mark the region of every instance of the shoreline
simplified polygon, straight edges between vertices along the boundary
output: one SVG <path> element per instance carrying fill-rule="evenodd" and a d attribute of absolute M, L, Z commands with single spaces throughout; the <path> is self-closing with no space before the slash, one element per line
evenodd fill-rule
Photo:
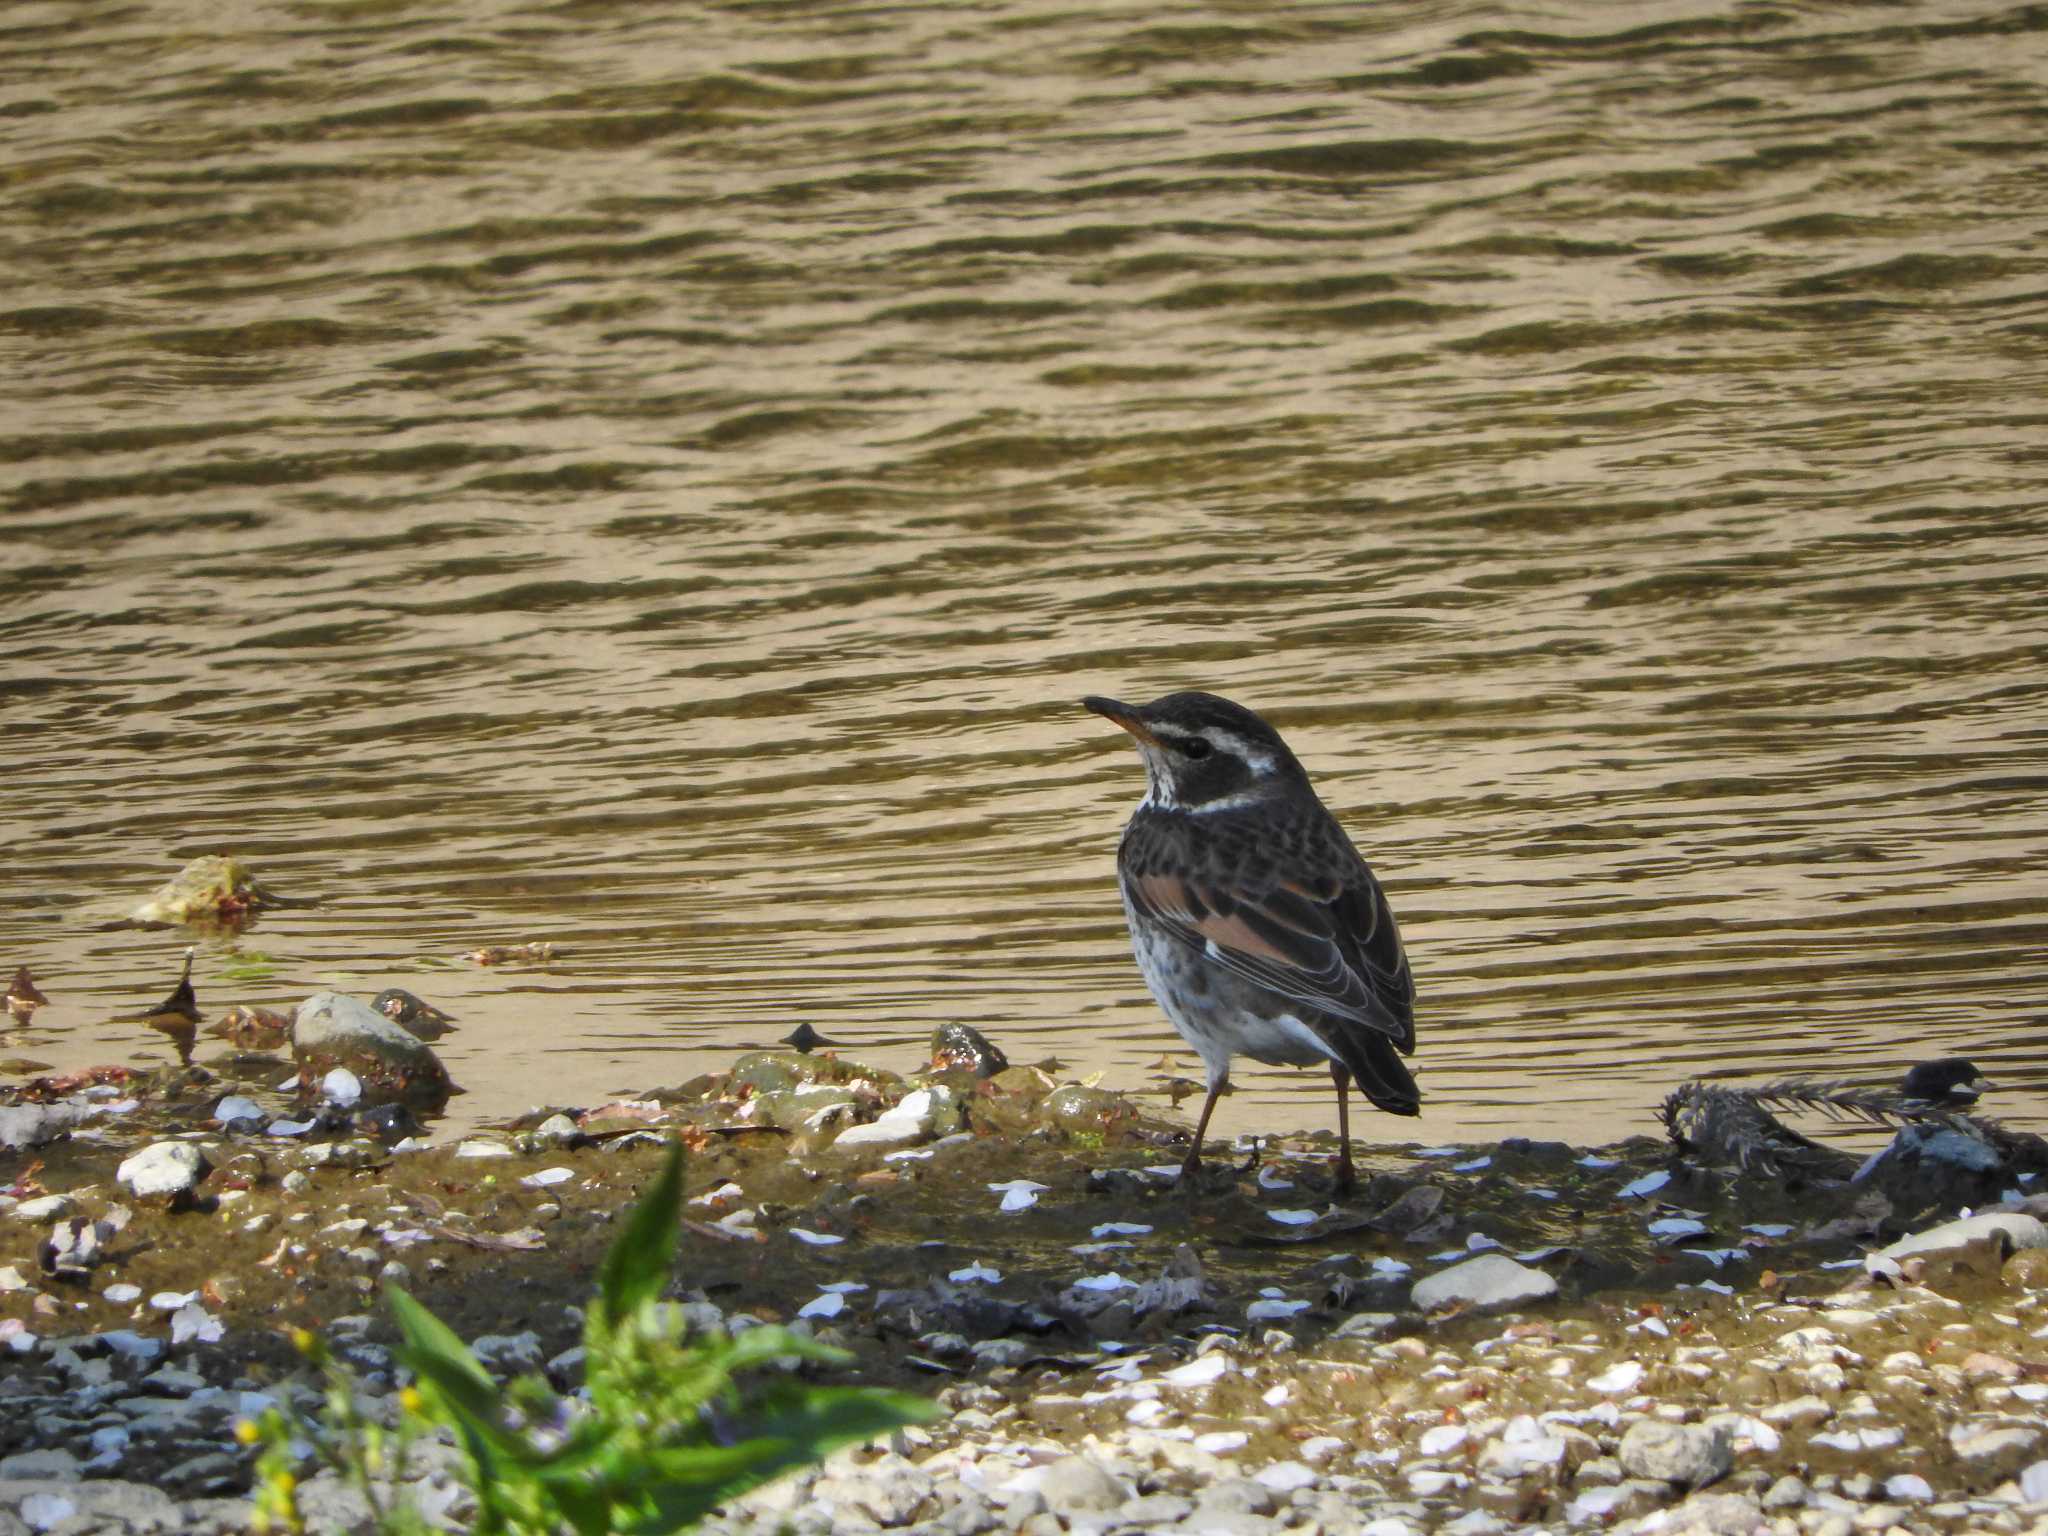
<path fill-rule="evenodd" d="M 240 1529 L 248 1467 L 232 1424 L 299 1379 L 282 1328 L 324 1327 L 374 1396 L 394 1391 L 379 1284 L 400 1282 L 504 1369 L 538 1368 L 570 1387 L 577 1317 L 613 1225 L 676 1134 L 692 1145 L 676 1285 L 700 1327 L 786 1321 L 855 1352 L 850 1378 L 936 1393 L 949 1417 L 756 1494 L 710 1529 L 848 1529 L 856 1518 L 932 1531 L 1172 1530 L 1491 1533 L 1531 1526 L 1750 1529 L 1838 1536 L 1861 1529 L 2048 1531 L 2048 1440 L 2048 1251 L 1998 1238 L 1866 1270 L 1867 1252 L 1956 1216 L 1921 1187 L 1804 1183 L 1692 1167 L 1646 1137 L 1595 1151 L 1518 1139 L 1452 1149 L 1366 1147 L 1354 1196 L 1332 1197 L 1329 1136 L 1273 1137 L 1253 1167 L 1211 1162 L 1192 1191 L 1157 1170 L 1179 1160 L 1173 1133 L 1120 1095 L 1014 1068 L 990 1080 L 944 1071 L 908 1081 L 835 1059 L 762 1052 L 676 1091 L 579 1117 L 531 1115 L 504 1133 L 423 1150 L 230 1134 L 202 1124 L 227 1084 L 173 1086 L 135 1112 L 91 1117 L 37 1152 L 54 1206 L 12 1201 L 0 1215 L 0 1393 L 16 1406 L 0 1434 L 0 1512 L 49 1511 L 52 1496 L 111 1529 L 102 1502 L 173 1500 L 177 1529 Z M 113 1175 L 133 1145 L 157 1137 L 194 1143 L 214 1167 L 190 1210 L 125 1196 Z M 74 1279 L 40 1273 L 35 1249 L 56 1224 L 103 1221 L 118 1204 L 132 1214 Z M 943 1105 L 952 1094 L 961 1116 L 905 1128 L 904 1104 Z M 806 1524 L 806 1498 L 830 1502 L 838 1525 Z M 1484 1272 L 1512 1298 L 1497 1306 L 1469 1286 Z M 807 1132 L 824 1101 L 847 1107 Z"/>

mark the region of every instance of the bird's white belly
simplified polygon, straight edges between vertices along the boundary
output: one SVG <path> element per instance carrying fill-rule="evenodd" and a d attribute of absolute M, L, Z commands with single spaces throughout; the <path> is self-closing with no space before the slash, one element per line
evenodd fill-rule
<path fill-rule="evenodd" d="M 1210 1087 L 1228 1081 L 1230 1057 L 1239 1053 L 1272 1064 L 1311 1065 L 1338 1060 L 1314 1030 L 1290 1013 L 1270 1012 L 1255 1003 L 1271 997 L 1218 966 L 1204 963 L 1195 953 L 1167 935 L 1147 931 L 1144 923 L 1131 923 L 1134 953 L 1151 992 L 1175 1028 L 1202 1058 Z"/>

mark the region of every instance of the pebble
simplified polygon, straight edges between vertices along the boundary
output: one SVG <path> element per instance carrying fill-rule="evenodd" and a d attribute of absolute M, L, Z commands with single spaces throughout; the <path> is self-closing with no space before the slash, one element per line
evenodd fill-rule
<path fill-rule="evenodd" d="M 1732 1436 L 1727 1423 L 1675 1424 L 1644 1418 L 1631 1425 L 1621 1439 L 1617 1453 L 1623 1469 L 1632 1476 L 1694 1488 L 1716 1481 L 1731 1469 L 1733 1462 Z"/>
<path fill-rule="evenodd" d="M 116 1171 L 117 1182 L 137 1198 L 186 1199 L 211 1170 L 197 1145 L 179 1141 L 158 1141 L 120 1163 Z"/>
<path fill-rule="evenodd" d="M 1081 1513 L 1117 1511 L 1131 1497 L 1131 1491 L 1098 1462 L 1086 1456 L 1070 1455 L 1053 1462 L 1044 1469 L 1037 1491 L 1053 1513 L 1069 1517 Z"/>
<path fill-rule="evenodd" d="M 1475 1311 L 1491 1310 L 1551 1298 L 1557 1293 L 1557 1283 L 1551 1276 L 1498 1253 L 1487 1253 L 1416 1281 L 1411 1292 L 1411 1304 L 1425 1313 L 1456 1305 Z"/>

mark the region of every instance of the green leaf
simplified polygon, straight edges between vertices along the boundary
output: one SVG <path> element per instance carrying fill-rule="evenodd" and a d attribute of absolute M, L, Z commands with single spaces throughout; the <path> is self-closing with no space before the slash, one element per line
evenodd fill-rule
<path fill-rule="evenodd" d="M 404 1338 L 396 1353 L 421 1379 L 434 1387 L 457 1422 L 453 1425 L 471 1445 L 472 1454 L 482 1461 L 495 1454 L 522 1461 L 532 1455 L 525 1442 L 502 1427 L 502 1393 L 460 1338 L 433 1314 L 404 1291 L 393 1286 L 387 1290 L 387 1301 Z"/>
<path fill-rule="evenodd" d="M 806 1336 L 776 1325 L 763 1325 L 735 1335 L 717 1362 L 724 1370 L 734 1373 L 786 1358 L 798 1358 L 831 1365 L 847 1365 L 855 1358 L 850 1352 L 820 1343 Z"/>
<path fill-rule="evenodd" d="M 678 1211 L 683 1180 L 683 1148 L 676 1142 L 653 1184 L 633 1209 L 623 1230 L 610 1246 L 599 1273 L 598 1308 L 605 1314 L 606 1326 L 615 1327 L 642 1306 L 657 1299 L 668 1280 L 680 1235 Z"/>

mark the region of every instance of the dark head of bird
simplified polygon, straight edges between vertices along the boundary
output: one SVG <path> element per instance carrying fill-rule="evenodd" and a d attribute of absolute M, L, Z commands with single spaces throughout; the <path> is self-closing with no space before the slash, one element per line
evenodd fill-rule
<path fill-rule="evenodd" d="M 1125 729 L 1135 739 L 1148 774 L 1147 803 L 1160 809 L 1196 812 L 1239 807 L 1309 789 L 1306 773 L 1276 731 L 1251 710 L 1208 692 L 1188 691 L 1170 694 L 1142 706 L 1093 695 L 1081 700 L 1085 707 Z"/>

